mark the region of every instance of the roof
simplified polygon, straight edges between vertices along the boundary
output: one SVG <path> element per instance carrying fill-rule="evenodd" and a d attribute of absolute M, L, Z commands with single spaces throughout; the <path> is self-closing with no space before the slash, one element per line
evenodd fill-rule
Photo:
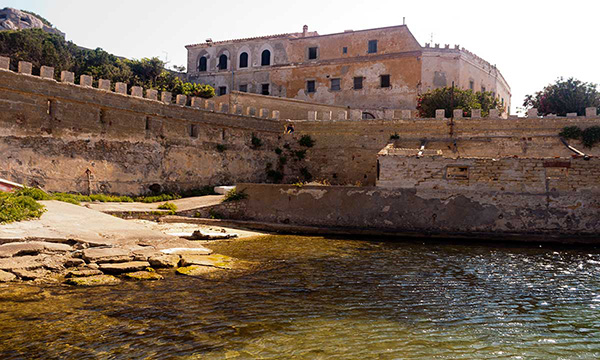
<path fill-rule="evenodd" d="M 255 37 L 244 38 L 227 40 L 208 42 L 192 44 L 184 46 L 187 48 L 204 45 L 211 45 L 229 43 L 242 42 L 254 40 L 265 39 L 288 38 L 298 38 L 302 37 L 303 33 L 301 32 L 295 32 L 293 33 L 287 33 L 270 35 Z M 307 32 L 307 37 L 318 36 L 318 34 L 315 30 L 311 32 Z"/>

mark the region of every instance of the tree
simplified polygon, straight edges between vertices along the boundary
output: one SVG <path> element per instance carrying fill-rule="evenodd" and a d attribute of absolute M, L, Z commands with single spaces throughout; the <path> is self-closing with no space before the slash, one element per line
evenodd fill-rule
<path fill-rule="evenodd" d="M 503 113 L 504 108 L 491 92 L 477 92 L 475 93 L 471 90 L 463 90 L 459 88 L 444 87 L 432 90 L 418 96 L 417 101 L 417 109 L 420 117 L 435 117 L 436 109 L 445 109 L 445 117 L 451 117 L 454 109 L 463 109 L 463 116 L 470 116 L 472 109 L 481 109 L 484 117 L 488 115 L 490 109 L 497 109 Z"/>
<path fill-rule="evenodd" d="M 567 113 L 576 113 L 579 115 L 585 115 L 585 108 L 590 107 L 600 107 L 600 94 L 597 89 L 597 84 L 583 82 L 579 80 L 572 78 L 565 80 L 562 77 L 557 79 L 554 84 L 550 84 L 542 90 L 535 93 L 536 94 L 526 96 L 523 105 L 527 108 L 537 108 L 540 115 L 555 114 L 559 116 L 566 116 Z"/>

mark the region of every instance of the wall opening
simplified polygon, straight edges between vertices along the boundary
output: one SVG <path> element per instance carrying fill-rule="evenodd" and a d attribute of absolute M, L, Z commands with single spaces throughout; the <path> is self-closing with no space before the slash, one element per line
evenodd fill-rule
<path fill-rule="evenodd" d="M 377 53 L 377 40 L 369 40 L 368 45 L 368 53 Z"/>
<path fill-rule="evenodd" d="M 390 77 L 390 75 L 381 75 L 380 78 L 380 82 L 381 88 L 387 88 L 391 86 Z"/>
<path fill-rule="evenodd" d="M 317 47 L 309 47 L 308 50 L 308 59 L 310 60 L 317 59 L 318 49 Z"/>
<path fill-rule="evenodd" d="M 264 50 L 261 55 L 261 66 L 269 66 L 271 63 L 271 52 L 268 50 Z"/>
<path fill-rule="evenodd" d="M 339 78 L 333 78 L 332 80 L 331 78 L 330 90 L 333 91 L 337 91 L 341 90 L 341 79 Z"/>
<path fill-rule="evenodd" d="M 199 72 L 203 72 L 207 71 L 207 58 L 204 56 L 202 56 L 199 60 L 198 70 Z"/>
<path fill-rule="evenodd" d="M 269 84 L 262 84 L 261 89 L 261 94 L 264 95 L 268 95 L 270 94 L 269 89 Z"/>
<path fill-rule="evenodd" d="M 449 180 L 466 180 L 470 177 L 469 176 L 468 166 L 448 166 L 446 169 L 446 179 Z"/>
<path fill-rule="evenodd" d="M 226 70 L 227 68 L 227 64 L 228 60 L 227 55 L 223 54 L 219 56 L 219 60 L 218 69 L 221 70 Z"/>
<path fill-rule="evenodd" d="M 248 53 L 244 52 L 240 55 L 239 64 L 239 68 L 247 68 L 248 66 Z"/>
<path fill-rule="evenodd" d="M 316 91 L 315 80 L 307 80 L 307 81 L 306 85 L 307 93 L 314 93 Z"/>
<path fill-rule="evenodd" d="M 363 79 L 365 79 L 361 76 L 359 77 L 354 77 L 354 89 L 357 90 L 363 89 Z"/>

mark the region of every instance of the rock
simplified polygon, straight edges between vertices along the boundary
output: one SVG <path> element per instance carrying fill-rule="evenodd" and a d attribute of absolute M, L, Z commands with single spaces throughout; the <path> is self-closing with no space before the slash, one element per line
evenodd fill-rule
<path fill-rule="evenodd" d="M 43 252 L 45 253 L 68 252 L 73 250 L 73 248 L 66 244 L 46 242 L 36 241 L 29 242 L 17 242 L 4 244 L 0 245 L 0 258 L 17 256 L 28 255 L 36 255 Z"/>
<path fill-rule="evenodd" d="M 106 263 L 100 264 L 100 270 L 106 273 L 115 274 L 119 274 L 129 272 L 133 272 L 143 270 L 150 267 L 150 263 L 143 261 L 131 261 L 133 262 L 115 263 Z"/>
<path fill-rule="evenodd" d="M 80 277 L 76 277 L 68 279 L 64 282 L 71 285 L 80 286 L 94 286 L 113 285 L 117 285 L 122 281 L 111 275 L 94 275 L 96 276 Z"/>
<path fill-rule="evenodd" d="M 222 278 L 227 270 L 222 269 L 217 267 L 196 265 L 190 265 L 192 266 L 182 267 L 177 269 L 176 273 L 180 275 L 184 275 L 188 276 L 199 277 L 211 280 Z"/>
<path fill-rule="evenodd" d="M 180 256 L 172 254 L 162 254 L 150 257 L 148 260 L 151 266 L 157 268 L 168 268 L 177 267 L 180 261 Z"/>
<path fill-rule="evenodd" d="M 155 256 L 162 255 L 162 253 L 154 248 L 155 247 L 144 247 L 144 248 L 136 250 L 133 251 L 134 260 L 137 261 L 146 261 L 151 257 Z"/>
<path fill-rule="evenodd" d="M 85 261 L 81 259 L 75 258 L 70 258 L 66 260 L 65 265 L 67 267 L 77 267 L 85 264 Z"/>
<path fill-rule="evenodd" d="M 181 255 L 181 265 L 184 266 L 195 265 L 208 266 L 220 268 L 225 269 L 232 269 L 236 260 L 236 259 L 224 255 L 216 254 L 211 255 Z"/>
<path fill-rule="evenodd" d="M 35 256 L 23 256 L 7 258 L 0 258 L 0 270 L 11 270 L 18 269 L 31 270 L 43 267 L 44 266 L 45 256 L 43 255 L 39 255 Z"/>
<path fill-rule="evenodd" d="M 100 275 L 104 274 L 99 270 L 89 269 L 85 269 L 81 270 L 76 270 L 70 271 L 66 274 L 66 278 L 77 277 L 86 277 L 91 276 Z"/>
<path fill-rule="evenodd" d="M 12 273 L 0 270 L 0 282 L 8 282 L 16 280 L 16 276 L 13 274 Z"/>
<path fill-rule="evenodd" d="M 188 239 L 193 240 L 212 240 L 229 239 L 233 238 L 238 237 L 238 234 L 232 233 L 233 234 L 219 233 L 204 233 L 199 230 L 195 230 L 192 234 Z"/>
<path fill-rule="evenodd" d="M 156 273 L 157 272 L 143 271 L 137 271 L 139 272 L 127 273 L 123 274 L 124 277 L 135 280 L 161 280 L 165 278 L 161 275 Z"/>
<path fill-rule="evenodd" d="M 50 275 L 51 273 L 50 271 L 40 268 L 38 269 L 33 270 L 17 269 L 13 270 L 13 273 L 23 280 L 35 280 L 37 279 L 46 277 Z"/>
<path fill-rule="evenodd" d="M 99 269 L 99 265 L 95 263 L 90 263 L 86 265 L 87 268 L 96 270 Z"/>
<path fill-rule="evenodd" d="M 194 255 L 210 255 L 213 251 L 207 248 L 202 247 L 198 248 L 171 248 L 159 250 L 163 253 L 168 254 L 174 254 L 181 255 L 185 254 Z"/>
<path fill-rule="evenodd" d="M 133 260 L 133 256 L 129 250 L 119 248 L 107 247 L 102 248 L 89 248 L 83 250 L 83 259 L 88 262 L 103 263 L 112 263 L 125 262 Z"/>

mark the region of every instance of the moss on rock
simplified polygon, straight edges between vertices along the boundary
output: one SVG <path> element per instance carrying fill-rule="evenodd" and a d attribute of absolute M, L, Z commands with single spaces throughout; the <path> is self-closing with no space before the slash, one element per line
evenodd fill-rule
<path fill-rule="evenodd" d="M 144 281 L 145 280 L 160 280 L 164 279 L 164 277 L 153 270 L 154 271 L 141 271 L 123 274 L 124 277 L 129 279 L 136 280 Z"/>
<path fill-rule="evenodd" d="M 66 284 L 78 286 L 94 286 L 113 285 L 117 285 L 122 281 L 111 275 L 93 275 L 95 276 L 79 277 L 70 278 L 65 281 Z"/>

